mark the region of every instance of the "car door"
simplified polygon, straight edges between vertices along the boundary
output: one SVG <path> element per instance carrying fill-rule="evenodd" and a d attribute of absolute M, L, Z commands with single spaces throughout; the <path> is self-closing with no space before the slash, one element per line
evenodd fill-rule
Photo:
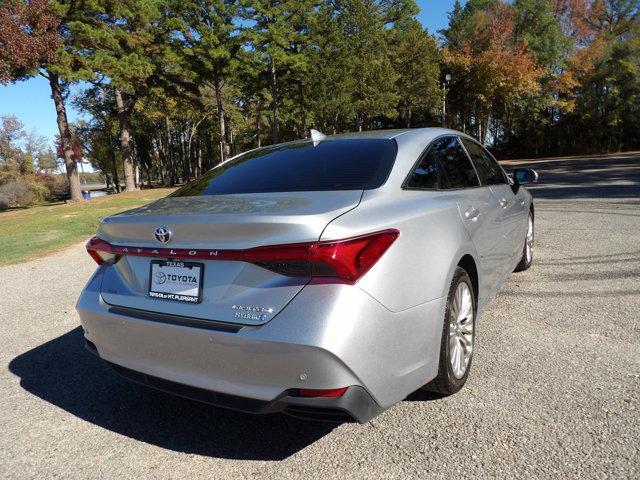
<path fill-rule="evenodd" d="M 505 268 L 509 274 L 512 271 L 514 262 L 521 257 L 526 231 L 526 223 L 525 202 L 515 194 L 509 184 L 497 184 L 490 187 L 496 198 L 502 210 L 501 218 L 504 229 L 505 247 L 505 251 L 507 254 L 505 259 L 506 263 Z"/>
<path fill-rule="evenodd" d="M 408 180 L 405 188 L 437 190 L 454 199 L 458 206 L 460 216 L 475 246 L 478 256 L 478 271 L 479 275 L 481 304 L 495 293 L 500 276 L 503 260 L 500 253 L 499 240 L 502 236 L 500 213 L 496 207 L 495 197 L 489 188 L 481 187 L 476 171 L 456 136 L 444 136 L 435 140 L 421 157 L 416 168 Z"/>
<path fill-rule="evenodd" d="M 492 193 L 501 222 L 503 230 L 501 245 L 503 264 L 502 269 L 504 274 L 510 273 L 513 267 L 513 262 L 521 256 L 524 237 L 526 230 L 526 215 L 524 199 L 519 197 L 513 190 L 506 174 L 490 153 L 476 142 L 466 138 L 461 138 L 462 142 L 473 162 L 483 185 L 488 187 Z"/>

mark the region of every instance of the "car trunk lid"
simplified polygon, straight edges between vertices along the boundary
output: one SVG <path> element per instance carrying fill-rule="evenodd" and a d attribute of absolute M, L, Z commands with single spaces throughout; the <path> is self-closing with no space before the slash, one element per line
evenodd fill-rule
<path fill-rule="evenodd" d="M 273 193 L 199 196 L 193 197 L 168 197 L 143 207 L 106 218 L 101 222 L 98 232 L 99 238 L 122 250 L 125 246 L 131 254 L 124 253 L 116 263 L 105 268 L 101 291 L 104 301 L 110 305 L 191 318 L 255 325 L 263 324 L 275 316 L 307 283 L 309 277 L 287 276 L 248 262 L 222 259 L 211 260 L 202 252 L 216 252 L 220 250 L 240 250 L 263 246 L 317 241 L 327 224 L 332 220 L 358 205 L 362 194 L 361 190 Z M 203 266 L 201 303 L 188 303 L 150 297 L 149 292 L 152 261 L 175 258 L 174 252 L 181 251 L 195 254 L 193 261 Z M 153 233 L 159 225 L 171 230 L 171 240 L 166 243 L 159 242 Z"/>

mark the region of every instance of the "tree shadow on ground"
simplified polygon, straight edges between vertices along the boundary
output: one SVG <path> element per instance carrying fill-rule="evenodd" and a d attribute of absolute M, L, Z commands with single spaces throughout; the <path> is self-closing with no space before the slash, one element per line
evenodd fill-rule
<path fill-rule="evenodd" d="M 9 370 L 20 378 L 21 386 L 34 395 L 86 421 L 125 436 L 174 451 L 231 459 L 262 460 L 281 460 L 297 452 L 331 432 L 336 425 L 297 420 L 282 414 L 253 415 L 216 408 L 209 405 L 177 397 L 129 382 L 120 378 L 109 368 L 85 350 L 82 330 L 78 327 L 61 336 L 19 355 L 10 362 Z"/>

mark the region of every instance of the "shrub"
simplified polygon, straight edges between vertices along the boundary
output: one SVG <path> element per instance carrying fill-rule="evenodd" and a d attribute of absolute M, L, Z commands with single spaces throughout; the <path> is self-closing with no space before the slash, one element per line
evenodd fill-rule
<path fill-rule="evenodd" d="M 36 203 L 42 203 L 54 197 L 63 195 L 69 191 L 67 178 L 63 175 L 37 175 L 27 175 L 9 180 L 5 183 L 0 185 L 0 211 L 10 208 L 31 206 Z"/>
<path fill-rule="evenodd" d="M 18 171 L 13 169 L 1 169 L 0 172 L 0 185 L 3 185 L 14 181 L 18 179 L 20 176 Z"/>
<path fill-rule="evenodd" d="M 33 195 L 33 199 L 31 203 L 41 203 L 45 201 L 50 198 L 51 194 L 50 190 L 47 185 L 36 181 L 32 181 L 34 182 L 29 183 L 29 187 Z"/>
<path fill-rule="evenodd" d="M 18 179 L 0 186 L 0 209 L 6 210 L 8 208 L 26 206 L 30 205 L 34 200 L 34 195 L 29 183 L 22 179 Z"/>
<path fill-rule="evenodd" d="M 67 179 L 65 175 L 56 174 L 52 175 L 37 175 L 36 177 L 37 181 L 44 185 L 48 188 L 49 192 L 49 197 L 59 196 L 63 195 L 69 191 L 69 187 Z"/>

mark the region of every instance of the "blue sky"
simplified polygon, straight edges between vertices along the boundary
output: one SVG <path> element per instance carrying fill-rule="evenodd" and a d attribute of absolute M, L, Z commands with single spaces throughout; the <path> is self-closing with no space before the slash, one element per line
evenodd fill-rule
<path fill-rule="evenodd" d="M 36 77 L 27 81 L 5 86 L 0 86 L 0 116 L 11 114 L 16 115 L 24 124 L 27 130 L 34 130 L 53 141 L 58 131 L 57 127 L 55 110 L 51 99 L 49 85 L 43 77 Z M 418 18 L 430 33 L 435 33 L 447 25 L 447 14 L 452 8 L 455 0 L 418 0 L 417 3 L 421 10 Z M 67 105 L 67 113 L 70 121 L 75 121 L 78 117 L 78 113 L 71 106 Z"/>

